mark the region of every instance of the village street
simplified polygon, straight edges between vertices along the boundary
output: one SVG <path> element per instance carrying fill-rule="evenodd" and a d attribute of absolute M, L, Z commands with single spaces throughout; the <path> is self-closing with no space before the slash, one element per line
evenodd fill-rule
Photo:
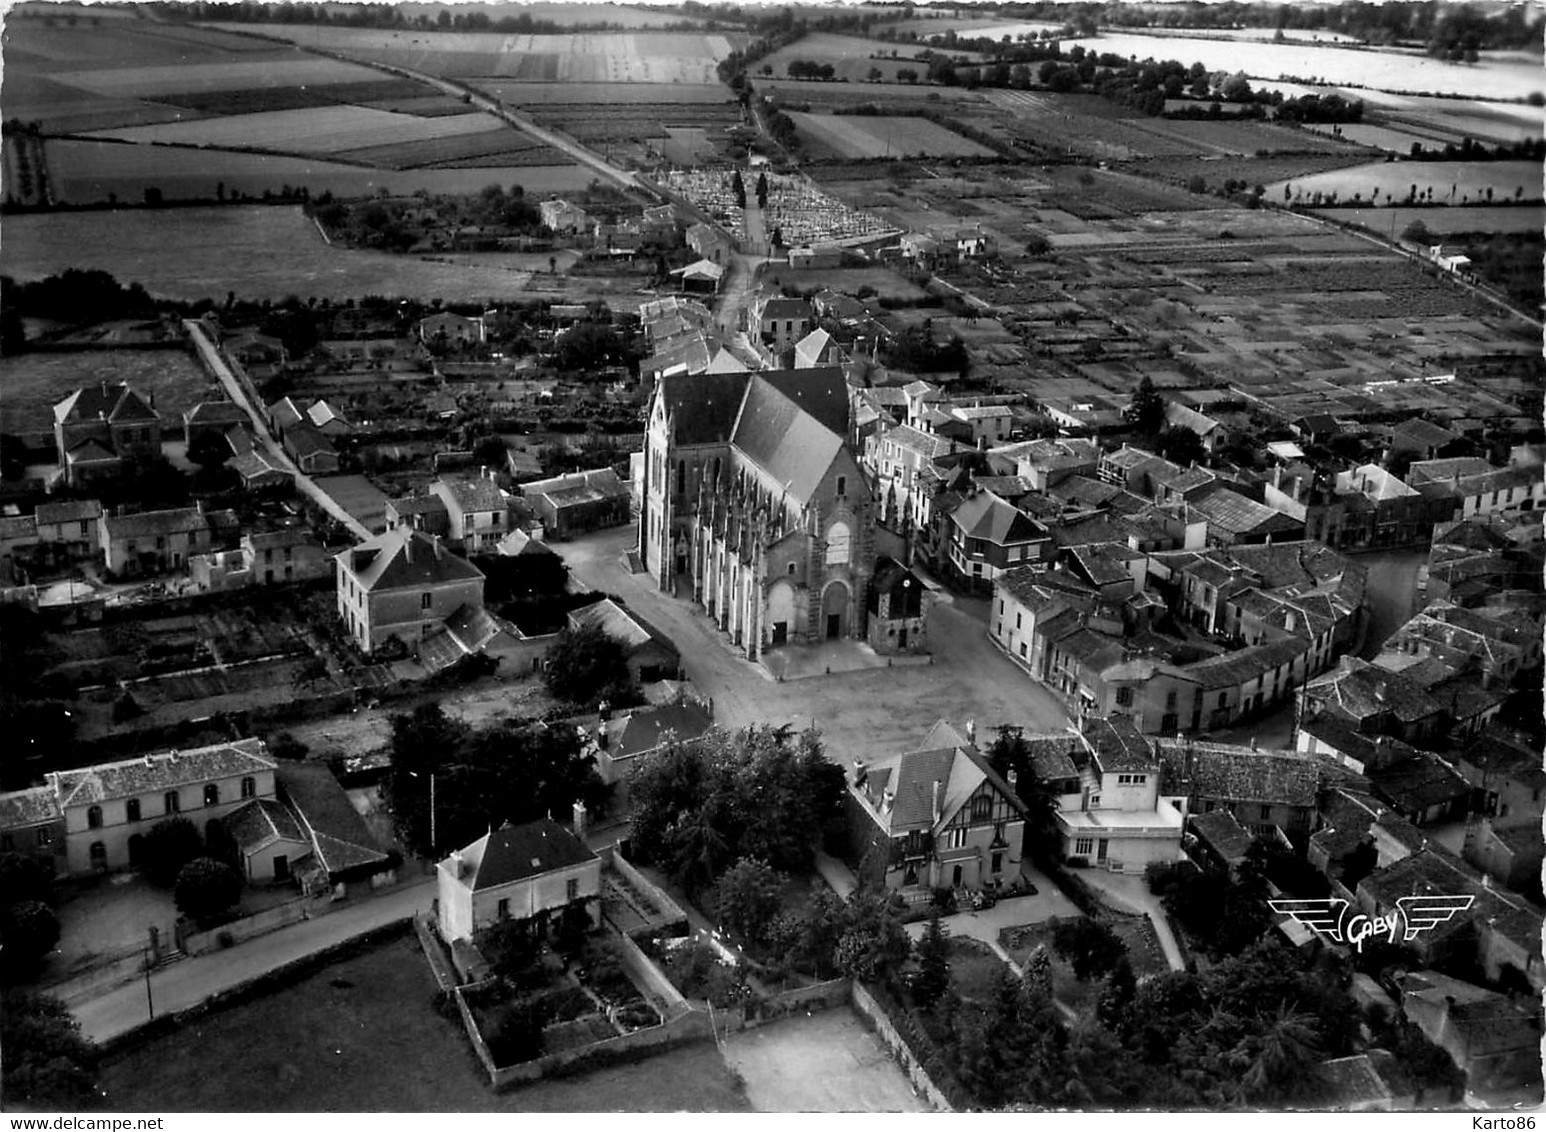
<path fill-rule="evenodd" d="M 321 950 L 421 912 L 428 912 L 436 891 L 431 878 L 408 875 L 393 888 L 350 903 L 330 913 L 202 956 L 181 959 L 151 971 L 147 978 L 138 979 L 75 1005 L 72 1010 L 84 1036 L 95 1042 L 105 1041 L 145 1023 L 151 1017 L 188 1009 L 215 995 Z"/>
<path fill-rule="evenodd" d="M 646 574 L 630 574 L 622 557 L 635 540 L 633 528 L 618 528 L 555 546 L 578 579 L 595 590 L 615 595 L 672 639 L 681 653 L 686 673 L 700 694 L 712 698 L 717 722 L 732 729 L 755 723 L 817 725 L 825 738 L 829 757 L 845 764 L 857 758 L 867 762 L 916 747 L 936 720 L 948 719 L 960 726 L 974 720 L 984 745 L 998 724 L 1016 724 L 1031 733 L 1058 732 L 1067 726 L 1066 711 L 1054 696 L 1023 673 L 990 643 L 984 628 L 986 602 L 941 594 L 927 625 L 934 661 L 887 667 L 866 648 L 848 641 L 798 649 L 795 670 L 817 674 L 779 682 L 767 669 L 740 656 L 704 612 L 690 601 L 659 592 Z"/>

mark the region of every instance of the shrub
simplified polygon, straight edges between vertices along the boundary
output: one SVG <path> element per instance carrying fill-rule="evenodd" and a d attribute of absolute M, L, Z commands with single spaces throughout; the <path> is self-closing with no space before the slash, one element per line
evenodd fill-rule
<path fill-rule="evenodd" d="M 185 865 L 178 875 L 174 888 L 174 899 L 178 911 L 201 924 L 215 920 L 229 911 L 239 900 L 242 888 L 242 880 L 239 874 L 229 866 L 208 857 L 199 857 Z"/>

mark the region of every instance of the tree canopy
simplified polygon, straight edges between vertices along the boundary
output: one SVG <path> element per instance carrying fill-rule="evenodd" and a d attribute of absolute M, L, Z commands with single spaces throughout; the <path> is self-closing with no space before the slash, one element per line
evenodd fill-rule
<path fill-rule="evenodd" d="M 5 1050 L 3 1078 L 4 1095 L 9 1109 L 25 1107 L 37 1110 L 79 1110 L 93 1107 L 101 1100 L 95 1077 L 96 1050 L 84 1036 L 69 1009 L 55 997 L 7 990 L 0 1013 L 0 1046 Z"/>
<path fill-rule="evenodd" d="M 785 873 L 809 872 L 826 829 L 842 818 L 843 771 L 824 757 L 819 734 L 812 729 L 795 735 L 788 727 L 753 726 L 733 735 L 717 729 L 690 743 L 673 742 L 643 759 L 630 784 L 634 851 L 663 868 L 675 882 L 694 892 L 708 886 L 736 860 L 752 856 Z"/>
<path fill-rule="evenodd" d="M 563 630 L 545 655 L 545 682 L 549 691 L 558 698 L 580 704 L 588 704 L 604 699 L 616 703 L 628 700 L 632 694 L 632 681 L 623 644 L 606 633 L 600 626 L 587 624 Z"/>
<path fill-rule="evenodd" d="M 392 769 L 388 785 L 400 837 L 413 851 L 430 855 L 470 843 L 490 829 L 551 816 L 562 822 L 571 814 L 574 802 L 581 801 L 594 816 L 605 813 L 610 790 L 600 779 L 574 728 L 512 719 L 478 730 L 447 716 L 438 704 L 428 704 L 392 718 Z M 430 845 L 430 775 L 434 775 L 434 818 L 436 846 Z"/>

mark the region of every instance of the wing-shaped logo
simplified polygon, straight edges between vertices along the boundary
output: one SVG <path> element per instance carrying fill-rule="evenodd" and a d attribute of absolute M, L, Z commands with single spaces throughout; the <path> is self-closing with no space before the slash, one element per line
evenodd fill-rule
<path fill-rule="evenodd" d="M 1405 924 L 1404 941 L 1412 941 L 1421 931 L 1430 930 L 1453 919 L 1458 913 L 1468 910 L 1474 902 L 1475 895 L 1454 896 L 1411 896 L 1398 899 L 1397 904 L 1403 915 Z"/>
<path fill-rule="evenodd" d="M 1349 902 L 1339 898 L 1321 898 L 1317 899 L 1272 899 L 1267 902 L 1275 913 L 1287 915 L 1316 933 L 1338 944 L 1346 942 L 1343 931 Z"/>

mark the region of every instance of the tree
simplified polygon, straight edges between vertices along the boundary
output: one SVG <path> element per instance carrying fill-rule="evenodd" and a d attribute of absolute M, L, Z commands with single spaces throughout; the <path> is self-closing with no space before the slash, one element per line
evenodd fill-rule
<path fill-rule="evenodd" d="M 1431 232 L 1420 219 L 1411 221 L 1402 231 L 1401 240 L 1423 246 L 1429 246 L 1435 241 Z"/>
<path fill-rule="evenodd" d="M 742 858 L 720 877 L 718 884 L 720 918 L 724 924 L 747 939 L 757 943 L 765 942 L 768 929 L 781 906 L 786 877 L 757 858 Z"/>
<path fill-rule="evenodd" d="M 51 905 L 53 897 L 53 868 L 46 858 L 14 852 L 0 853 L 0 892 L 5 900 L 13 902 L 36 901 Z"/>
<path fill-rule="evenodd" d="M 199 434 L 187 449 L 187 458 L 207 470 L 220 467 L 226 463 L 234 453 L 223 435 L 207 431 Z"/>
<path fill-rule="evenodd" d="M 1246 102 L 1252 97 L 1252 88 L 1247 78 L 1243 72 L 1238 72 L 1225 79 L 1220 89 L 1220 93 L 1225 100 L 1231 102 Z"/>
<path fill-rule="evenodd" d="M 1266 1102 L 1290 1099 L 1304 1091 L 1307 1084 L 1312 1085 L 1311 1072 L 1319 1060 L 1318 1038 L 1311 1017 L 1286 1003 L 1280 1003 L 1268 1020 L 1265 1028 L 1254 1040 L 1245 1043 L 1251 1050 L 1251 1062 L 1242 1079 L 1245 1088 L 1253 1100 Z"/>
<path fill-rule="evenodd" d="M 1155 447 L 1163 458 L 1183 467 L 1204 463 L 1208 455 L 1205 445 L 1195 431 L 1182 425 L 1165 425 L 1159 432 L 1155 441 Z"/>
<path fill-rule="evenodd" d="M 1165 402 L 1149 377 L 1145 375 L 1140 381 L 1128 406 L 1123 413 L 1124 419 L 1135 426 L 1138 431 L 1147 437 L 1157 434 L 1163 426 L 1165 415 Z"/>
<path fill-rule="evenodd" d="M 818 732 L 754 726 L 734 735 L 716 730 L 690 742 L 671 742 L 644 758 L 629 784 L 634 848 L 643 859 L 654 862 L 691 890 L 703 888 L 741 857 L 754 857 L 785 873 L 808 872 L 826 830 L 842 818 L 843 770 L 824 756 Z"/>
<path fill-rule="evenodd" d="M 140 853 L 140 871 L 151 883 L 160 887 L 172 887 L 177 880 L 184 866 L 202 854 L 203 842 L 194 823 L 185 817 L 169 817 L 157 823 L 145 834 Z"/>
<path fill-rule="evenodd" d="M 916 947 L 919 964 L 919 971 L 912 984 L 913 997 L 921 1006 L 928 1007 L 935 1005 L 949 985 L 949 934 L 936 910 L 930 917 L 925 933 Z"/>
<path fill-rule="evenodd" d="M 4 1050 L 3 1088 L 8 1108 L 15 1109 L 23 1107 L 35 1110 L 77 1110 L 91 1108 L 101 1101 L 96 1081 L 96 1049 L 83 1035 L 70 1010 L 55 997 L 7 990 L 0 1013 L 0 1045 Z"/>
<path fill-rule="evenodd" d="M 1061 843 L 1056 817 L 1058 801 L 1037 777 L 1031 757 L 1031 749 L 1021 727 L 1003 724 L 997 728 L 997 736 L 986 752 L 991 767 L 1007 781 L 1013 774 L 1015 793 L 1026 809 L 1025 848 L 1034 856 L 1045 860 L 1055 856 Z"/>
<path fill-rule="evenodd" d="M 48 905 L 38 900 L 23 900 L 7 906 L 0 918 L 0 940 L 3 944 L 5 962 L 3 974 L 7 981 L 35 970 L 39 964 L 57 944 L 60 936 L 60 927 L 57 917 Z"/>
<path fill-rule="evenodd" d="M 1057 921 L 1052 934 L 1053 946 L 1059 955 L 1070 961 L 1076 977 L 1082 981 L 1103 975 L 1114 968 L 1126 955 L 1126 947 L 1108 926 L 1086 917 Z"/>
<path fill-rule="evenodd" d="M 208 857 L 199 857 L 185 865 L 178 875 L 174 890 L 174 901 L 179 912 L 201 924 L 214 921 L 229 911 L 240 899 L 242 888 L 242 877 L 230 866 Z"/>
<path fill-rule="evenodd" d="M 603 698 L 616 701 L 628 695 L 632 682 L 624 646 L 599 626 L 588 624 L 563 631 L 544 656 L 544 681 L 549 691 L 560 699 L 587 705 Z"/>
<path fill-rule="evenodd" d="M 889 894 L 862 890 L 851 896 L 846 915 L 847 924 L 834 949 L 834 964 L 845 974 L 868 982 L 884 982 L 893 977 L 910 954 L 911 944 L 901 925 L 898 909 L 892 904 Z"/>

